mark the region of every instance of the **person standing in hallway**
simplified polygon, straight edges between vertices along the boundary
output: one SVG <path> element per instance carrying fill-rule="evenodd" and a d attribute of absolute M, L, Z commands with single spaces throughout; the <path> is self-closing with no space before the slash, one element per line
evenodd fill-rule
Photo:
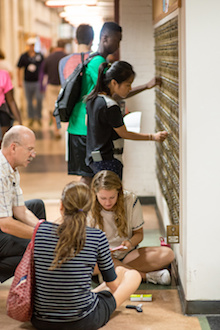
<path fill-rule="evenodd" d="M 77 27 L 76 32 L 76 36 L 75 41 L 77 45 L 77 52 L 64 57 L 64 58 L 60 60 L 59 65 L 59 76 L 61 84 L 62 85 L 69 76 L 74 70 L 81 61 L 81 53 L 84 53 L 84 59 L 86 59 L 91 51 L 91 49 L 94 37 L 94 32 L 92 26 L 91 26 L 87 24 L 82 24 Z"/>
<path fill-rule="evenodd" d="M 1 131 L 0 136 L 0 145 L 1 147 L 1 142 L 3 137 L 5 133 L 13 124 L 14 119 L 18 121 L 19 124 L 23 124 L 22 123 L 21 115 L 13 95 L 13 88 L 9 72 L 4 70 L 0 70 L 0 127 Z"/>
<path fill-rule="evenodd" d="M 81 181 L 89 185 L 92 179 L 93 173 L 89 166 L 85 165 L 86 149 L 86 141 L 87 129 L 85 121 L 86 113 L 86 105 L 84 100 L 85 96 L 89 94 L 94 87 L 96 83 L 98 75 L 98 69 L 100 64 L 106 61 L 107 56 L 117 50 L 122 36 L 122 29 L 117 23 L 111 22 L 105 22 L 100 33 L 100 42 L 96 56 L 94 56 L 88 64 L 82 77 L 82 82 L 81 95 L 79 100 L 74 107 L 74 108 L 70 117 L 68 128 L 68 174 L 81 176 Z"/>
<path fill-rule="evenodd" d="M 44 203 L 39 199 L 30 200 L 24 203 L 22 191 L 20 187 L 20 176 L 17 167 L 22 166 L 27 167 L 30 162 L 36 157 L 35 146 L 35 134 L 28 128 L 21 125 L 15 125 L 6 132 L 3 138 L 2 145 L 0 152 L 0 281 L 1 283 L 13 276 L 15 269 L 20 261 L 32 236 L 34 228 L 39 219 L 46 219 Z"/>
<path fill-rule="evenodd" d="M 34 307 L 31 322 L 36 329 L 84 329 L 93 330 L 98 329 L 105 325 L 109 320 L 112 313 L 118 307 L 138 289 L 141 281 L 141 276 L 136 270 L 132 270 L 121 267 L 114 268 L 110 253 L 108 242 L 105 235 L 101 230 L 87 227 L 86 222 L 87 215 L 92 203 L 91 196 L 91 190 L 86 184 L 72 182 L 66 185 L 62 193 L 60 208 L 60 218 L 55 222 L 43 222 L 36 233 L 34 249 L 35 279 Z M 105 282 L 93 290 L 91 288 L 92 274 L 97 263 Z"/>
<path fill-rule="evenodd" d="M 124 61 L 116 61 L 110 66 L 105 62 L 100 65 L 97 84 L 91 93 L 86 97 L 86 108 L 88 117 L 87 126 L 86 159 L 86 163 L 92 170 L 94 174 L 102 170 L 113 170 L 122 180 L 122 174 L 123 166 L 120 160 L 116 159 L 114 156 L 114 150 L 113 141 L 120 137 L 124 139 L 163 142 L 166 138 L 168 134 L 166 131 L 161 131 L 153 134 L 145 133 L 139 133 L 127 131 L 125 124 L 124 126 L 123 118 L 119 104 L 112 98 L 116 95 L 121 98 L 126 98 L 129 93 L 132 89 L 131 87 L 135 77 L 135 73 L 132 66 L 128 63 Z"/>
<path fill-rule="evenodd" d="M 44 60 L 42 64 L 42 69 L 43 75 L 47 75 L 47 82 L 45 96 L 45 104 L 47 109 L 49 113 L 50 119 L 53 121 L 54 135 L 56 139 L 62 138 L 57 127 L 55 117 L 53 117 L 53 113 L 55 106 L 55 102 L 59 93 L 61 86 L 60 87 L 60 82 L 58 70 L 59 61 L 64 57 L 66 56 L 64 49 L 65 44 L 62 40 L 58 40 L 57 45 L 53 50 L 49 56 L 45 59 Z"/>
<path fill-rule="evenodd" d="M 87 223 L 92 227 L 98 228 L 105 232 L 107 238 L 111 249 L 113 249 L 112 256 L 115 266 L 123 266 L 129 269 L 135 269 L 140 273 L 142 280 L 156 284 L 167 285 L 171 284 L 171 279 L 169 271 L 165 268 L 174 260 L 174 254 L 171 248 L 158 246 L 150 247 L 138 247 L 144 237 L 143 228 L 144 223 L 141 205 L 137 197 L 134 193 L 123 190 L 122 183 L 118 176 L 113 171 L 101 171 L 94 176 L 91 187 L 93 196 L 93 202 L 91 212 L 87 219 Z M 118 247 L 120 249 L 113 250 Z"/>
<path fill-rule="evenodd" d="M 36 38 L 29 38 L 27 41 L 28 50 L 20 56 L 19 60 L 17 64 L 18 82 L 18 86 L 20 87 L 24 86 L 25 93 L 27 102 L 28 114 L 29 121 L 28 126 L 32 127 L 35 119 L 41 127 L 42 98 L 42 94 L 40 88 L 40 81 L 39 76 L 40 68 L 44 58 L 42 54 L 38 52 L 35 52 L 35 48 Z M 24 80 L 23 75 L 22 68 L 24 68 Z M 34 104 L 34 99 L 36 99 L 36 107 Z"/>

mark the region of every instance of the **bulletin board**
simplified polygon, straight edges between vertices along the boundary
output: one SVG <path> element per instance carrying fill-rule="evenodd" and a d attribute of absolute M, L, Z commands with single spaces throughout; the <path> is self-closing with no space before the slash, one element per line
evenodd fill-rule
<path fill-rule="evenodd" d="M 163 195 L 167 203 L 170 216 L 171 223 L 175 224 L 179 224 L 179 67 L 178 44 L 178 15 L 154 29 L 155 47 L 155 63 L 156 75 L 161 77 L 162 81 L 161 87 L 156 86 L 155 91 L 156 96 L 155 99 L 156 112 L 155 116 L 156 124 L 156 131 L 166 130 L 169 134 L 168 138 L 162 143 L 156 144 L 156 168 L 157 178 Z"/>

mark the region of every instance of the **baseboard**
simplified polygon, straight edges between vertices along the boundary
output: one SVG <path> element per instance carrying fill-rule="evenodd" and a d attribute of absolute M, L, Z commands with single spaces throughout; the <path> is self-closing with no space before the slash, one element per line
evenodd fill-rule
<path fill-rule="evenodd" d="M 197 314 L 209 315 L 220 314 L 220 301 L 214 301 L 210 300 L 204 301 L 200 300 L 190 301 L 186 301 L 184 291 L 179 277 L 178 282 L 178 290 L 182 308 L 183 313 L 189 315 L 199 315 Z"/>
<path fill-rule="evenodd" d="M 156 200 L 155 196 L 138 196 L 138 198 L 140 201 L 141 205 L 154 205 L 156 204 Z"/>

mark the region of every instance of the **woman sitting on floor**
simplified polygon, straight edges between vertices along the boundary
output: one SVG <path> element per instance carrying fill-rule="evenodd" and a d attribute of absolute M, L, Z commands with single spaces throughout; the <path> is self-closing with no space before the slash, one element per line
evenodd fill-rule
<path fill-rule="evenodd" d="M 36 234 L 34 251 L 35 273 L 36 282 L 34 300 L 34 310 L 32 320 L 34 327 L 41 330 L 58 329 L 98 329 L 106 324 L 114 310 L 126 300 L 138 288 L 141 281 L 140 274 L 134 270 L 129 270 L 123 267 L 119 267 L 115 270 L 114 265 L 112 261 L 108 242 L 104 233 L 98 229 L 86 227 L 86 222 L 87 214 L 91 206 L 91 192 L 87 185 L 80 183 L 70 183 L 63 190 L 60 209 L 61 213 L 61 217 L 57 223 L 46 222 L 42 223 Z M 105 282 L 98 286 L 95 290 L 91 291 L 91 279 L 96 263 L 98 266 Z"/>
<path fill-rule="evenodd" d="M 174 260 L 174 254 L 171 248 L 158 246 L 154 247 L 138 247 L 138 245 L 143 239 L 143 227 L 144 223 L 141 205 L 135 194 L 123 190 L 121 181 L 117 174 L 112 171 L 103 170 L 97 173 L 94 177 L 92 182 L 93 202 L 91 213 L 88 218 L 88 222 L 90 226 L 98 228 L 104 231 L 108 240 L 111 249 L 121 246 L 119 250 L 112 252 L 112 256 L 115 266 L 123 266 L 129 269 L 136 269 L 140 274 L 143 281 L 151 282 L 155 284 L 168 285 L 172 282 L 169 271 L 165 268 Z"/>

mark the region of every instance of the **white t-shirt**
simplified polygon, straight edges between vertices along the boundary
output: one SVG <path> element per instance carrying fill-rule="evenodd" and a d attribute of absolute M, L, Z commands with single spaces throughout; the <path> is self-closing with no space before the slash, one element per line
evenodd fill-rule
<path fill-rule="evenodd" d="M 114 219 L 114 212 L 110 211 L 107 211 L 103 209 L 101 210 L 101 214 L 103 218 L 104 223 L 104 227 L 103 231 L 104 231 L 109 242 L 110 248 L 118 247 L 123 241 L 132 237 L 132 232 L 139 229 L 143 227 L 144 223 L 142 210 L 141 205 L 136 195 L 132 192 L 124 191 L 125 210 L 128 228 L 128 233 L 127 237 L 119 237 L 117 229 Z M 115 251 L 112 255 L 118 259 L 123 258 L 127 253 L 126 249 L 125 251 Z M 91 225 L 91 219 L 88 218 L 88 225 Z"/>

